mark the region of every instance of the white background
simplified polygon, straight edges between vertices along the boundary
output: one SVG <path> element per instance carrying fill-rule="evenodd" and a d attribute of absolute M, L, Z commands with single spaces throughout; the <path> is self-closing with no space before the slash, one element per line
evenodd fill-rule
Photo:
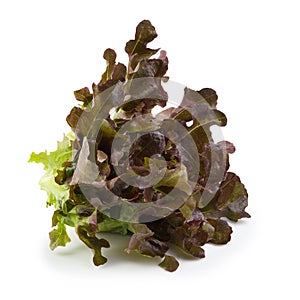
<path fill-rule="evenodd" d="M 1 209 L 1 248 L 0 263 L 2 299 L 106 299 L 110 298 L 151 299 L 184 299 L 270 299 L 277 298 L 298 299 L 299 263 L 299 147 L 298 140 L 299 120 L 300 52 L 299 33 L 300 23 L 298 1 L 177 1 L 34 1 L 1 1 L 0 8 L 1 45 L 0 52 L 1 112 Z M 225 112 L 228 118 L 228 125 L 223 131 L 226 139 L 235 143 L 237 151 L 231 158 L 231 170 L 239 175 L 249 191 L 249 212 L 253 217 L 233 225 L 232 241 L 226 246 L 205 245 L 206 259 L 197 260 L 180 257 L 180 266 L 176 273 L 169 273 L 156 266 L 158 261 L 125 254 L 122 250 L 126 245 L 126 239 L 108 235 L 112 248 L 104 251 L 109 260 L 105 266 L 97 268 L 92 265 L 90 251 L 75 239 L 67 248 L 51 252 L 48 248 L 48 234 L 52 210 L 45 208 L 46 194 L 39 190 L 37 183 L 42 173 L 42 166 L 27 164 L 30 153 L 55 148 L 55 144 L 68 129 L 64 119 L 74 104 L 73 91 L 98 81 L 105 67 L 101 54 L 108 46 L 120 53 L 119 60 L 125 62 L 124 45 L 134 34 L 136 25 L 143 19 L 150 19 L 160 36 L 150 45 L 167 50 L 170 62 L 169 75 L 172 80 L 196 89 L 212 86 L 219 94 L 219 109 Z"/>

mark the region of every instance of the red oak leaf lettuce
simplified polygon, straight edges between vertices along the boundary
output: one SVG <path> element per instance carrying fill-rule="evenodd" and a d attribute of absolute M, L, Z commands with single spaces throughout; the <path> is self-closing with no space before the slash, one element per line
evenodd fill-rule
<path fill-rule="evenodd" d="M 55 207 L 50 235 L 50 246 L 52 250 L 59 246 L 66 246 L 70 239 L 67 233 L 67 227 L 74 227 L 81 241 L 93 251 L 93 261 L 96 266 L 104 264 L 107 260 L 102 254 L 102 249 L 110 246 L 109 242 L 101 237 L 101 233 L 108 232 L 130 236 L 127 253 L 134 251 L 149 257 L 160 257 L 163 261 L 158 265 L 169 272 L 175 271 L 179 265 L 175 257 L 168 254 L 169 248 L 176 247 L 189 255 L 199 258 L 205 257 L 204 247 L 205 243 L 224 244 L 230 242 L 232 229 L 226 220 L 237 221 L 251 216 L 245 211 L 248 204 L 248 193 L 237 175 L 229 171 L 229 157 L 235 150 L 234 145 L 227 141 L 215 142 L 210 130 L 211 126 L 224 126 L 228 123 L 225 114 L 217 109 L 218 96 L 213 89 L 204 88 L 197 91 L 186 87 L 183 97 L 177 106 L 163 109 L 168 103 L 168 95 L 163 86 L 168 79 L 165 75 L 168 69 L 169 61 L 165 51 L 149 48 L 148 44 L 157 37 L 156 29 L 147 19 L 138 24 L 134 38 L 126 43 L 125 50 L 128 55 L 128 65 L 118 63 L 115 51 L 109 48 L 104 51 L 103 57 L 106 62 L 106 67 L 98 83 L 93 83 L 91 91 L 87 86 L 73 92 L 78 104 L 71 109 L 66 119 L 72 131 L 59 143 L 55 152 L 32 153 L 29 161 L 43 164 L 46 172 L 39 183 L 48 195 L 47 205 Z M 137 186 L 129 184 L 124 173 L 117 174 L 116 168 L 127 169 L 140 180 Z M 154 170 L 159 178 L 154 184 L 149 186 L 143 183 Z M 174 122 L 178 122 L 185 133 L 181 134 L 173 126 Z M 162 206 L 165 214 L 162 218 L 153 218 L 158 212 Z M 161 107 L 159 114 L 152 114 L 153 107 Z M 117 137 L 121 142 L 119 147 L 112 147 Z M 200 171 L 191 176 L 198 163 Z M 105 117 L 99 113 L 102 109 L 108 112 Z M 189 146 L 192 142 L 195 146 L 192 154 Z M 137 204 L 145 208 L 136 211 Z M 120 205 L 117 199 L 122 199 L 124 205 Z M 131 221 L 132 215 L 137 215 L 135 221 Z M 90 199 L 86 195 L 85 190 L 89 191 Z M 112 198 L 106 197 L 111 194 L 116 196 Z M 128 124 L 126 131 L 121 130 Z M 169 195 L 168 201 L 163 200 Z M 178 142 L 183 145 L 178 148 Z"/>

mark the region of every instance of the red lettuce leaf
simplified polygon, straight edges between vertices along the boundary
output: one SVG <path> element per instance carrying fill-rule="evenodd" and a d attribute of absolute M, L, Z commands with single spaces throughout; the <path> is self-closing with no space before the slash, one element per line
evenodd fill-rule
<path fill-rule="evenodd" d="M 73 132 L 72 137 L 59 144 L 56 152 L 33 154 L 29 160 L 43 163 L 47 172 L 41 181 L 41 185 L 48 193 L 48 204 L 54 204 L 55 209 L 52 219 L 52 230 L 49 235 L 51 250 L 70 242 L 66 226 L 74 227 L 81 241 L 94 252 L 93 261 L 96 266 L 104 264 L 107 260 L 102 254 L 102 248 L 109 248 L 109 242 L 99 237 L 100 232 L 109 232 L 131 235 L 126 252 L 135 251 L 148 257 L 162 257 L 162 262 L 158 265 L 169 272 L 175 271 L 179 265 L 175 257 L 168 255 L 169 248 L 175 247 L 194 257 L 201 258 L 205 256 L 204 247 L 205 243 L 224 244 L 230 242 L 232 229 L 225 219 L 236 221 L 250 216 L 245 210 L 248 204 L 248 192 L 238 176 L 229 171 L 229 154 L 235 153 L 235 146 L 227 141 L 216 142 L 211 131 L 212 126 L 226 126 L 227 120 L 225 114 L 217 109 L 218 97 L 216 91 L 210 88 L 195 90 L 186 87 L 181 101 L 177 107 L 169 107 L 155 115 L 152 110 L 157 106 L 164 107 L 168 104 L 169 96 L 164 87 L 169 61 L 165 50 L 155 57 L 159 50 L 149 48 L 148 44 L 158 36 L 156 30 L 149 20 L 144 20 L 137 25 L 134 38 L 126 43 L 125 49 L 129 59 L 127 66 L 117 62 L 117 54 L 113 49 L 107 48 L 102 55 L 107 64 L 99 82 L 92 84 L 92 93 L 87 86 L 74 92 L 75 99 L 79 101 L 79 105 L 72 108 L 66 119 Z M 134 186 L 127 180 L 133 175 L 137 179 Z M 151 185 L 145 184 L 145 178 L 157 180 Z M 119 139 L 120 144 L 112 144 Z"/>

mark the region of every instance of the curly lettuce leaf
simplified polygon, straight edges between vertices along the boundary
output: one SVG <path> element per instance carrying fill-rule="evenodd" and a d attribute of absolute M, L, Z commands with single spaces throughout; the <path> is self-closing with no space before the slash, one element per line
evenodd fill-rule
<path fill-rule="evenodd" d="M 248 205 L 248 195 L 247 191 L 245 187 L 241 182 L 239 177 L 235 174 L 231 172 L 227 172 L 224 180 L 221 184 L 217 194 L 211 202 L 207 206 L 203 208 L 203 212 L 207 218 L 211 218 L 209 217 L 216 218 L 225 217 L 233 221 L 237 221 L 242 218 L 249 218 L 250 216 L 245 210 Z"/>
<path fill-rule="evenodd" d="M 99 239 L 95 234 L 95 233 L 91 232 L 84 226 L 78 226 L 77 228 L 77 232 L 80 239 L 83 243 L 91 249 L 92 249 L 94 253 L 93 260 L 94 264 L 97 266 L 103 265 L 108 260 L 102 254 L 102 247 L 107 248 L 111 247 L 107 240 L 103 239 Z"/>
<path fill-rule="evenodd" d="M 170 246 L 175 246 L 189 255 L 202 259 L 205 255 L 203 247 L 206 243 L 225 244 L 230 241 L 232 229 L 224 218 L 235 221 L 250 216 L 245 210 L 248 204 L 248 194 L 238 176 L 228 171 L 229 167 L 229 155 L 235 152 L 234 144 L 226 141 L 215 143 L 210 126 L 226 126 L 227 117 L 217 109 L 218 94 L 212 89 L 193 90 L 186 87 L 180 106 L 167 108 L 156 115 L 152 110 L 157 106 L 165 107 L 168 103 L 169 97 L 162 84 L 169 79 L 165 75 L 168 69 L 168 58 L 165 50 L 160 51 L 159 57 L 151 57 L 160 50 L 148 48 L 148 44 L 158 36 L 154 27 L 149 20 L 144 20 L 137 25 L 134 38 L 127 43 L 125 49 L 129 58 L 128 67 L 116 61 L 117 55 L 115 51 L 109 48 L 104 51 L 103 57 L 106 61 L 106 67 L 98 83 L 92 83 L 92 93 L 87 87 L 74 91 L 74 97 L 80 102 L 78 106 L 73 107 L 66 119 L 73 132 L 58 142 L 57 150 L 50 152 L 32 153 L 29 162 L 43 163 L 46 172 L 40 181 L 40 187 L 48 193 L 47 205 L 53 205 L 55 209 L 52 219 L 52 230 L 49 234 L 51 250 L 70 242 L 66 226 L 74 227 L 81 241 L 94 252 L 93 261 L 96 266 L 104 264 L 107 260 L 102 254 L 102 248 L 110 247 L 108 241 L 99 237 L 102 232 L 109 232 L 131 236 L 126 252 L 134 251 L 149 257 L 162 257 L 160 267 L 170 272 L 175 271 L 178 267 L 178 261 L 167 253 Z M 136 186 L 132 186 L 125 180 L 131 177 L 131 172 L 134 176 L 139 175 Z M 156 175 L 152 186 L 145 185 L 145 176 Z M 131 168 L 130 173 L 117 173 L 114 167 Z M 111 150 L 115 137 L 120 138 L 120 146 Z M 175 121 L 179 123 L 186 129 L 181 133 L 174 126 Z M 121 126 L 129 121 L 126 133 L 122 133 Z M 163 211 L 164 217 L 160 219 L 153 218 Z M 108 192 L 116 195 L 109 201 L 107 197 Z M 86 191 L 92 196 L 93 201 L 89 201 Z M 129 153 L 128 163 L 124 154 Z M 194 143 L 194 152 L 189 148 Z M 137 202 L 141 208 L 137 213 Z M 200 169 L 193 176 L 192 171 Z M 123 202 L 120 207 L 119 196 Z M 183 145 L 180 149 L 177 145 Z"/>
<path fill-rule="evenodd" d="M 57 228 L 53 229 L 49 234 L 50 242 L 50 249 L 53 250 L 59 246 L 66 246 L 67 243 L 71 242 L 71 240 L 68 235 L 66 231 L 66 225 L 58 221 Z"/>
<path fill-rule="evenodd" d="M 72 133 L 68 134 L 69 135 L 64 135 L 63 140 L 57 143 L 57 149 L 54 151 L 49 153 L 46 151 L 38 153 L 33 152 L 30 157 L 29 162 L 42 163 L 44 166 L 45 173 L 42 177 L 39 182 L 41 189 L 46 191 L 48 196 L 47 205 L 54 205 L 55 209 L 62 208 L 64 203 L 69 197 L 69 188 L 67 184 L 60 185 L 55 182 L 55 177 L 59 171 L 63 169 L 63 163 L 71 159 L 73 151 L 72 148 L 72 141 L 74 137 Z"/>

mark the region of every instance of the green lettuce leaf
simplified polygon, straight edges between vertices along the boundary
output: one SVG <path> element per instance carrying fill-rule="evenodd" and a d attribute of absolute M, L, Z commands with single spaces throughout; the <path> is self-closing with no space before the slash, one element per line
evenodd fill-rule
<path fill-rule="evenodd" d="M 50 240 L 50 249 L 53 250 L 57 247 L 60 246 L 66 246 L 67 243 L 71 242 L 71 240 L 68 235 L 66 231 L 66 227 L 63 223 L 59 222 L 57 225 L 57 228 L 52 230 L 49 234 Z"/>
<path fill-rule="evenodd" d="M 55 177 L 58 173 L 58 171 L 63 169 L 63 163 L 71 159 L 73 151 L 72 148 L 72 141 L 74 137 L 72 133 L 64 136 L 62 141 L 57 143 L 57 149 L 54 151 L 49 153 L 46 151 L 37 154 L 33 152 L 30 157 L 29 162 L 42 163 L 46 171 L 39 182 L 41 189 L 46 191 L 48 195 L 47 205 L 54 205 L 55 209 L 62 208 L 64 203 L 69 197 L 69 190 L 68 185 L 60 185 L 55 182 Z"/>

